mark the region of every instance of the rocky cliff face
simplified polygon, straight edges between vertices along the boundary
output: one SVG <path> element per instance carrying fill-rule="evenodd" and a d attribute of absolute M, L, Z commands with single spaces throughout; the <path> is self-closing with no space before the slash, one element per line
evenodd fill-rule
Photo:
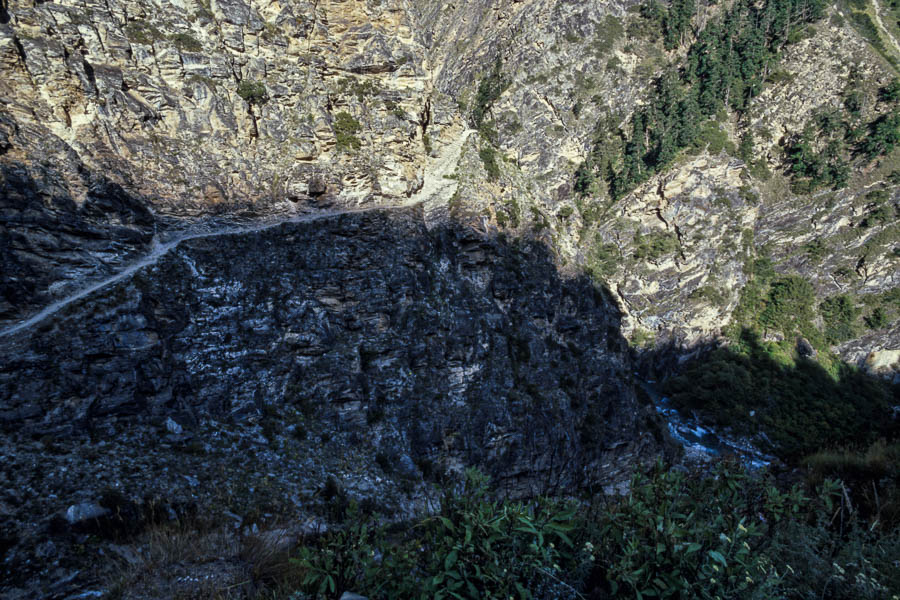
<path fill-rule="evenodd" d="M 114 490 L 128 498 L 160 497 L 173 504 L 193 502 L 200 506 L 326 516 L 335 498 L 322 492 L 330 486 L 389 515 L 408 516 L 424 509 L 429 482 L 478 464 L 507 492 L 516 496 L 621 484 L 635 460 L 655 453 L 660 444 L 648 433 L 654 422 L 634 400 L 626 346 L 615 310 L 588 279 L 561 279 L 545 246 L 482 236 L 467 229 L 446 226 L 427 231 L 420 208 L 354 214 L 275 226 L 264 230 L 189 239 L 135 275 L 69 305 L 43 323 L 5 336 L 0 377 L 7 468 L 4 473 L 6 523 L 16 544 L 6 559 L 6 576 L 50 577 L 49 566 L 24 567 L 41 558 L 27 551 L 28 541 L 46 535 L 47 519 L 65 505 L 91 505 Z"/>
<path fill-rule="evenodd" d="M 93 4 L 9 2 L 2 28 L 5 164 L 36 172 L 49 160 L 79 208 L 86 198 L 85 179 L 104 177 L 159 213 L 184 216 L 219 214 L 279 214 L 322 205 L 395 204 L 415 195 L 424 186 L 427 160 L 457 140 L 477 109 L 483 111 L 491 137 L 471 136 L 464 146 L 457 177 L 461 191 L 446 208 L 457 220 L 535 235 L 557 249 L 561 262 L 591 267 L 613 252 L 620 270 L 600 269 L 599 276 L 616 292 L 629 336 L 688 345 L 715 338 L 735 307 L 748 273 L 746 256 L 771 256 L 780 272 L 801 274 L 812 280 L 820 297 L 852 292 L 862 305 L 897 283 L 896 224 L 890 221 L 862 229 L 869 191 L 882 188 L 893 198 L 893 157 L 853 172 L 849 188 L 836 194 L 793 194 L 784 175 L 785 143 L 825 108 L 840 109 L 850 88 L 862 92 L 861 113 L 873 112 L 879 88 L 892 77 L 893 30 L 880 24 L 881 47 L 873 48 L 851 25 L 850 13 L 837 8 L 785 51 L 778 71 L 744 114 L 719 120 L 725 139 L 735 146 L 747 132 L 755 133 L 753 156 L 762 159 L 773 178 L 710 145 L 710 155 L 684 158 L 638 191 L 613 203 L 604 193 L 580 199 L 571 188 L 573 170 L 585 157 L 598 130 L 619 127 L 647 97 L 647 82 L 679 60 L 686 46 L 667 52 L 634 5 L 560 1 L 425 3 L 385 2 L 163 3 L 136 0 Z M 678 237 L 678 251 L 646 260 L 633 232 Z M 478 85 L 495 74 L 501 93 L 479 108 Z M 702 6 L 697 17 L 697 28 L 717 16 L 717 6 Z M 810 243 L 824 250 L 811 262 L 798 251 Z M 890 327 L 872 349 L 890 346 Z M 78 167 L 60 167 L 63 153 Z"/>
<path fill-rule="evenodd" d="M 897 153 L 854 164 L 844 190 L 806 192 L 791 185 L 787 145 L 824 109 L 845 110 L 850 98 L 863 121 L 883 110 L 878 91 L 896 75 L 896 31 L 877 18 L 878 49 L 855 30 L 846 7 L 835 7 L 784 49 L 778 68 L 744 112 L 716 115 L 715 129 L 664 170 L 619 199 L 599 187 L 581 195 L 572 188 L 575 171 L 602 135 L 615 147 L 655 77 L 680 65 L 689 44 L 667 50 L 635 2 L 607 3 L 564 0 L 367 1 L 151 0 L 58 1 L 0 0 L 0 423 L 8 462 L 0 504 L 7 575 L 32 583 L 71 576 L 68 554 L 34 542 L 58 524 L 60 511 L 120 493 L 131 503 L 163 493 L 162 502 L 225 506 L 230 501 L 323 516 L 335 496 L 368 500 L 398 517 L 423 508 L 425 482 L 477 463 L 515 494 L 618 483 L 625 468 L 658 444 L 634 398 L 626 337 L 639 349 L 666 347 L 678 358 L 720 337 L 739 309 L 760 258 L 776 273 L 800 275 L 812 283 L 817 302 L 846 293 L 861 313 L 851 332 L 833 347 L 840 357 L 887 377 L 897 377 L 900 336 Z M 694 31 L 720 15 L 721 4 L 698 5 Z M 749 155 L 736 148 L 752 132 Z"/>
<path fill-rule="evenodd" d="M 435 144 L 452 120 L 439 102 L 431 102 L 432 87 L 427 62 L 403 11 L 383 3 L 333 2 L 246 3 L 232 0 L 210 4 L 157 2 L 17 4 L 9 6 L 10 21 L 2 27 L 5 111 L 21 124 L 31 123 L 73 146 L 92 168 L 102 170 L 161 209 L 180 214 L 206 214 L 218 210 L 276 211 L 323 195 L 357 199 L 407 196 L 422 182 L 415 178 L 424 158 L 423 137 L 429 127 Z"/>

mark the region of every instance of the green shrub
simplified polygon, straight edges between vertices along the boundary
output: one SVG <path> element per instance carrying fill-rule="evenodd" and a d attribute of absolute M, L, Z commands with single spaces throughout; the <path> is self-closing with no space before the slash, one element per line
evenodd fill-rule
<path fill-rule="evenodd" d="M 580 196 L 592 196 L 597 194 L 597 187 L 595 183 L 596 179 L 593 167 L 589 161 L 584 161 L 576 168 L 574 180 L 574 191 Z"/>
<path fill-rule="evenodd" d="M 623 37 L 625 29 L 620 19 L 613 15 L 607 14 L 597 27 L 594 40 L 591 44 L 591 48 L 594 52 L 595 56 L 604 56 L 610 53 L 617 41 Z"/>
<path fill-rule="evenodd" d="M 865 317 L 865 323 L 868 328 L 875 330 L 885 328 L 890 322 L 890 320 L 885 309 L 879 306 L 874 308 L 869 316 Z"/>
<path fill-rule="evenodd" d="M 161 40 L 165 37 L 157 28 L 150 24 L 142 21 L 134 21 L 125 25 L 124 30 L 126 36 L 130 42 L 135 43 L 150 45 L 155 41 Z"/>
<path fill-rule="evenodd" d="M 813 305 L 815 300 L 815 289 L 806 279 L 795 275 L 778 277 L 771 285 L 765 307 L 759 317 L 759 323 L 764 327 L 778 330 L 787 335 L 796 331 L 805 324 L 811 321 L 814 315 Z"/>
<path fill-rule="evenodd" d="M 502 94 L 510 84 L 509 80 L 503 77 L 501 60 L 497 59 L 490 73 L 480 81 L 474 101 L 474 105 L 472 108 L 472 117 L 476 129 L 482 130 L 487 115 L 494 102 L 499 99 Z"/>
<path fill-rule="evenodd" d="M 359 102 L 364 102 L 381 94 L 381 88 L 375 80 L 368 79 L 360 80 L 348 77 L 339 81 L 338 86 L 338 93 L 343 96 L 349 94 L 355 96 Z"/>
<path fill-rule="evenodd" d="M 709 120 L 703 123 L 696 138 L 693 140 L 693 146 L 696 151 L 700 151 L 705 150 L 712 155 L 717 155 L 724 151 L 730 155 L 734 155 L 738 152 L 734 144 L 728 137 L 727 133 L 714 121 Z"/>
<path fill-rule="evenodd" d="M 760 158 L 759 160 L 753 162 L 750 167 L 750 174 L 754 177 L 762 181 L 769 181 L 772 176 L 771 170 L 768 168 L 768 164 L 764 158 Z"/>
<path fill-rule="evenodd" d="M 822 186 L 832 187 L 838 189 L 845 186 L 849 178 L 849 166 L 846 156 L 846 150 L 843 140 L 843 130 L 835 131 L 836 137 L 825 136 L 826 141 L 820 150 L 815 149 L 813 141 L 815 133 L 808 128 L 802 135 L 787 147 L 787 156 L 791 172 L 802 179 L 792 182 L 792 189 L 797 193 L 809 193 Z M 820 121 L 820 130 L 831 126 L 829 121 Z"/>
<path fill-rule="evenodd" d="M 179 50 L 191 52 L 198 52 L 202 50 L 202 43 L 188 33 L 176 33 L 168 37 Z"/>
<path fill-rule="evenodd" d="M 499 179 L 501 172 L 497 159 L 497 151 L 488 143 L 484 143 L 479 150 L 479 156 L 487 173 L 489 180 L 493 181 Z"/>
<path fill-rule="evenodd" d="M 773 487 L 755 483 L 742 470 L 720 465 L 710 477 L 689 477 L 678 471 L 668 470 L 660 463 L 649 476 L 638 474 L 632 480 L 629 494 L 616 500 L 594 522 L 584 525 L 595 541 L 588 543 L 595 556 L 591 587 L 607 595 L 594 597 L 631 598 L 775 598 L 782 578 L 771 561 L 760 549 L 760 540 L 771 526 L 805 504 L 799 488 L 783 494 Z"/>
<path fill-rule="evenodd" d="M 361 146 L 361 142 L 356 135 L 362 130 L 361 124 L 348 113 L 345 110 L 336 114 L 333 126 L 336 138 L 336 147 L 338 151 L 347 152 L 354 150 L 358 150 Z"/>
<path fill-rule="evenodd" d="M 313 597 L 339 598 L 344 592 L 369 587 L 379 570 L 372 558 L 373 551 L 383 540 L 383 530 L 371 526 L 359 513 L 357 505 L 351 503 L 345 518 L 346 524 L 341 528 L 333 530 L 321 538 L 301 547 L 296 558 L 292 559 L 292 563 L 299 572 L 304 590 L 314 595 Z"/>
<path fill-rule="evenodd" d="M 246 102 L 251 105 L 260 105 L 268 102 L 268 95 L 265 86 L 262 82 L 257 82 L 244 80 L 239 83 L 237 90 L 237 94 Z"/>
<path fill-rule="evenodd" d="M 737 152 L 739 158 L 749 165 L 753 159 L 754 137 L 752 131 L 752 130 L 749 130 L 742 135 Z"/>
<path fill-rule="evenodd" d="M 545 598 L 566 588 L 560 581 L 559 564 L 564 562 L 561 553 L 572 545 L 568 535 L 573 529 L 574 509 L 564 504 L 540 500 L 528 504 L 490 500 L 488 478 L 471 468 L 466 474 L 465 487 L 456 494 L 444 496 L 439 513 L 418 523 L 409 538 L 388 542 L 383 531 L 351 505 L 342 528 L 335 529 L 302 547 L 293 563 L 299 574 L 304 592 L 315 598 L 337 598 L 347 591 L 363 592 L 372 599 L 412 599 Z"/>
<path fill-rule="evenodd" d="M 816 262 L 826 257 L 829 253 L 830 247 L 822 242 L 820 238 L 817 238 L 812 241 L 804 245 L 804 249 L 811 262 Z"/>
<path fill-rule="evenodd" d="M 727 294 L 720 289 L 712 285 L 706 285 L 697 288 L 690 293 L 689 298 L 705 302 L 715 306 L 722 306 L 726 303 L 728 298 Z"/>
<path fill-rule="evenodd" d="M 837 344 L 852 338 L 856 336 L 856 322 L 859 312 L 852 297 L 845 294 L 830 297 L 823 301 L 819 306 L 825 325 L 825 339 L 830 344 Z"/>
<path fill-rule="evenodd" d="M 885 86 L 879 89 L 879 98 L 885 102 L 892 103 L 896 103 L 900 102 L 900 79 L 895 77 Z"/>
<path fill-rule="evenodd" d="M 871 526 L 859 517 L 844 501 L 850 497 L 849 490 L 840 483 L 828 480 L 823 484 L 814 507 L 805 513 L 805 518 L 790 519 L 774 530 L 765 551 L 778 566 L 783 576 L 780 598 L 804 600 L 894 600 L 900 592 L 900 571 L 896 567 L 896 556 L 900 555 L 900 531 Z"/>
<path fill-rule="evenodd" d="M 438 512 L 408 525 L 394 526 L 389 536 L 376 515 L 365 514 L 353 502 L 345 507 L 341 520 L 322 535 L 306 537 L 284 578 L 298 590 L 290 597 L 302 600 L 339 598 L 346 591 L 361 593 L 373 600 L 402 599 L 421 600 L 443 599 L 478 600 L 489 598 L 584 600 L 588 598 L 642 598 L 759 600 L 777 598 L 808 600 L 824 598 L 889 600 L 900 588 L 900 572 L 893 563 L 900 554 L 900 533 L 889 525 L 865 522 L 861 487 L 819 476 L 804 488 L 798 483 L 777 485 L 770 473 L 747 471 L 731 461 L 719 461 L 702 470 L 671 469 L 660 461 L 646 472 L 636 471 L 625 496 L 596 495 L 578 505 L 542 499 L 521 502 L 493 500 L 486 476 L 468 469 L 465 484 L 443 498 Z M 860 458 L 830 453 L 808 459 L 816 473 L 871 467 L 868 478 L 890 474 L 897 449 L 875 445 Z"/>
<path fill-rule="evenodd" d="M 900 205 L 896 205 L 890 201 L 890 195 L 884 190 L 877 190 L 868 194 L 866 199 L 871 201 L 867 212 L 864 218 L 860 224 L 863 227 L 871 227 L 894 223 L 900 214 Z"/>
<path fill-rule="evenodd" d="M 617 245 L 613 243 L 606 243 L 598 233 L 594 244 L 588 252 L 585 268 L 595 280 L 604 281 L 615 274 L 622 260 L 622 255 Z"/>
<path fill-rule="evenodd" d="M 891 152 L 900 142 L 900 114 L 897 111 L 880 116 L 868 126 L 868 134 L 860 143 L 860 150 L 871 159 L 873 159 L 880 155 L 885 155 Z"/>
<path fill-rule="evenodd" d="M 639 230 L 635 235 L 634 241 L 635 247 L 635 259 L 653 261 L 675 252 L 679 249 L 679 242 L 677 236 L 673 233 L 654 230 L 644 236 Z"/>

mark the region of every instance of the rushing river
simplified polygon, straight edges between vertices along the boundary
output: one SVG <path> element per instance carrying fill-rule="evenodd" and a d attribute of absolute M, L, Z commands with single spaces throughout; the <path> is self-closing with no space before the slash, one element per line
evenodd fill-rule
<path fill-rule="evenodd" d="M 700 423 L 698 419 L 683 415 L 673 406 L 669 398 L 661 395 L 656 389 L 654 381 L 644 381 L 639 383 L 652 400 L 656 411 L 665 419 L 670 435 L 683 446 L 688 457 L 700 460 L 708 460 L 715 457 L 733 455 L 752 468 L 761 468 L 770 464 L 774 458 L 755 447 L 750 440 L 717 432 L 711 428 Z"/>

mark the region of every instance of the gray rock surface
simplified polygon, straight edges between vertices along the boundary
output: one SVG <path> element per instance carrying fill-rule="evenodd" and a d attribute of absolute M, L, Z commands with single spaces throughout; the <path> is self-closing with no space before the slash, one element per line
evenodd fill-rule
<path fill-rule="evenodd" d="M 851 73 L 862 74 L 868 110 L 893 72 L 848 23 L 822 20 L 811 37 L 786 47 L 778 78 L 740 115 L 725 115 L 719 126 L 731 143 L 754 131 L 754 153 L 774 175 L 765 181 L 735 157 L 698 150 L 616 202 L 604 191 L 578 199 L 572 190 L 573 172 L 589 151 L 599 126 L 617 128 L 645 100 L 649 80 L 682 54 L 637 31 L 636 2 L 601 3 L 548 0 L 366 1 L 142 0 L 0 1 L 0 456 L 0 575 L 11 597 L 62 597 L 91 583 L 88 564 L 104 550 L 75 535 L 64 517 L 68 506 L 95 506 L 110 512 L 104 526 L 119 535 L 156 518 L 174 519 L 197 510 L 226 515 L 247 533 L 278 514 L 301 515 L 310 530 L 327 528 L 330 508 L 351 497 L 400 519 L 428 508 L 428 485 L 478 464 L 510 495 L 600 487 L 620 490 L 631 465 L 660 448 L 653 421 L 634 400 L 627 337 L 643 348 L 670 347 L 677 364 L 717 339 L 735 309 L 755 258 L 767 256 L 778 273 L 798 273 L 812 282 L 818 299 L 849 292 L 861 306 L 900 285 L 897 221 L 864 225 L 869 191 L 881 191 L 897 207 L 896 156 L 854 169 L 846 191 L 796 196 L 784 171 L 784 138 L 802 129 L 817 109 L 841 106 Z M 844 359 L 882 377 L 900 378 L 897 311 L 888 322 L 834 348 Z M 186 231 L 216 231 L 323 211 L 397 205 L 420 199 L 425 210 L 372 212 L 168 244 Z M 507 87 L 485 114 L 495 132 L 490 141 L 470 130 L 478 86 L 498 66 Z M 637 259 L 640 240 L 656 234 L 678 240 L 660 256 Z M 207 577 L 240 584 L 241 569 L 209 561 Z M 495 150 L 500 176 L 488 175 L 481 151 Z M 701 19 L 714 18 L 722 3 L 707 6 Z M 194 576 L 179 567 L 173 578 Z"/>
<path fill-rule="evenodd" d="M 69 506 L 65 513 L 65 517 L 69 524 L 74 525 L 90 520 L 99 518 L 109 514 L 110 510 L 95 503 L 86 502 L 88 503 L 81 503 Z"/>
<path fill-rule="evenodd" d="M 628 346 L 620 334 L 617 310 L 588 278 L 561 276 L 545 245 L 479 233 L 463 226 L 426 226 L 421 207 L 343 215 L 306 223 L 286 223 L 257 232 L 190 239 L 133 275 L 72 303 L 36 325 L 0 338 L 0 405 L 5 455 L 12 457 L 0 485 L 22 491 L 5 521 L 18 535 L 3 569 L 21 585 L 48 576 L 48 567 L 34 567 L 32 541 L 48 534 L 36 515 L 62 510 L 59 498 L 97 498 L 116 515 L 108 531 L 133 530 L 152 514 L 162 518 L 191 506 L 211 515 L 226 510 L 249 514 L 325 516 L 344 500 L 354 499 L 398 519 L 427 510 L 430 482 L 454 480 L 472 464 L 488 472 L 503 493 L 522 496 L 622 485 L 636 462 L 649 459 L 660 450 L 654 418 L 634 397 Z"/>

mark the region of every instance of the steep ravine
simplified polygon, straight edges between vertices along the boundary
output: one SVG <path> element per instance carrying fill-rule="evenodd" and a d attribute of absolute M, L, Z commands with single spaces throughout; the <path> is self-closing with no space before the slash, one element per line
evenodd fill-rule
<path fill-rule="evenodd" d="M 785 47 L 757 97 L 741 113 L 721 110 L 695 148 L 684 148 L 667 168 L 615 201 L 604 188 L 576 194 L 575 173 L 603 132 L 614 153 L 635 109 L 647 103 L 654 78 L 679 65 L 690 43 L 668 50 L 636 1 L 612 3 L 565 0 L 355 1 L 165 0 L 3 0 L 0 11 L 0 462 L 0 596 L 65 598 L 102 589 L 100 571 L 126 555 L 118 543 L 153 521 L 202 516 L 242 531 L 288 521 L 291 533 L 327 526 L 333 508 L 350 499 L 396 520 L 429 510 L 432 484 L 457 481 L 463 468 L 476 464 L 511 496 L 621 489 L 633 465 L 667 451 L 666 431 L 653 407 L 639 402 L 632 382 L 643 365 L 676 367 L 722 339 L 758 274 L 803 277 L 809 284 L 810 329 L 823 334 L 822 300 L 847 293 L 856 319 L 840 342 L 818 346 L 878 375 L 900 381 L 900 229 L 900 150 L 852 168 L 847 188 L 807 193 L 795 188 L 787 158 L 791 140 L 823 110 L 844 111 L 853 93 L 862 125 L 890 109 L 881 91 L 897 73 L 834 5 Z M 798 334 L 764 330 L 765 342 L 780 342 L 794 360 Z M 694 28 L 713 21 L 728 3 L 699 4 Z M 751 132 L 750 153 L 742 157 L 737 145 Z"/>
<path fill-rule="evenodd" d="M 552 246 L 561 263 L 590 271 L 618 295 L 627 337 L 640 342 L 674 343 L 684 350 L 719 338 L 751 276 L 747 265 L 755 258 L 771 257 L 779 274 L 800 274 L 813 282 L 817 301 L 848 292 L 867 316 L 878 294 L 898 286 L 895 223 L 864 227 L 869 191 L 884 192 L 896 208 L 896 153 L 853 168 L 847 189 L 832 193 L 792 192 L 786 145 L 823 111 L 840 111 L 853 92 L 863 124 L 885 109 L 878 91 L 898 73 L 852 23 L 846 7 L 834 5 L 779 52 L 778 65 L 742 114 L 724 111 L 699 143 L 639 189 L 614 202 L 602 189 L 581 198 L 573 189 L 574 171 L 590 152 L 598 133 L 609 132 L 612 147 L 637 106 L 646 104 L 654 77 L 677 68 L 693 40 L 668 50 L 637 4 L 533 0 L 309 2 L 109 0 L 101 3 L 64 0 L 50 3 L 10 0 L 0 30 L 0 151 L 5 172 L 30 179 L 44 197 L 27 219 L 76 216 L 91 223 L 92 236 L 8 222 L 11 252 L 2 257 L 5 270 L 16 274 L 3 284 L 0 321 L 17 320 L 46 304 L 48 298 L 79 288 L 22 254 L 61 255 L 82 277 L 101 278 L 148 250 L 153 233 L 144 219 L 127 215 L 136 206 L 150 207 L 156 215 L 197 218 L 282 216 L 331 206 L 398 205 L 422 191 L 428 162 L 456 142 L 480 110 L 488 127 L 463 145 L 459 173 L 447 173 L 447 204 L 429 215 L 538 238 Z M 861 316 L 849 352 L 833 348 L 863 368 L 871 352 L 879 364 L 896 348 L 898 315 L 893 309 L 886 324 L 869 332 Z M 640 239 L 678 237 L 678 250 L 643 259 Z M 95 202 L 101 187 L 118 186 L 133 200 L 118 208 Z M 693 33 L 717 19 L 724 4 L 699 5 Z M 499 97 L 479 107 L 478 89 L 498 69 Z M 749 164 L 735 151 L 746 134 L 754 135 Z"/>
<path fill-rule="evenodd" d="M 4 559 L 4 585 L 15 587 L 49 583 L 57 569 L 69 576 L 79 563 L 66 551 L 71 526 L 58 523 L 69 506 L 96 504 L 114 493 L 139 504 L 149 497 L 172 507 L 193 505 L 202 510 L 327 516 L 329 501 L 320 494 L 330 479 L 352 498 L 376 503 L 381 511 L 401 517 L 422 510 L 429 482 L 473 464 L 483 467 L 508 494 L 523 495 L 619 485 L 635 462 L 660 451 L 651 409 L 636 404 L 627 344 L 620 334 L 617 311 L 588 279 L 561 277 L 545 247 L 447 225 L 427 229 L 421 207 L 346 214 L 211 237 L 190 238 L 139 271 L 73 302 L 34 326 L 0 338 L 0 416 L 4 430 L 4 527 L 13 537 Z M 56 540 L 56 552 L 39 549 L 42 538 Z"/>

